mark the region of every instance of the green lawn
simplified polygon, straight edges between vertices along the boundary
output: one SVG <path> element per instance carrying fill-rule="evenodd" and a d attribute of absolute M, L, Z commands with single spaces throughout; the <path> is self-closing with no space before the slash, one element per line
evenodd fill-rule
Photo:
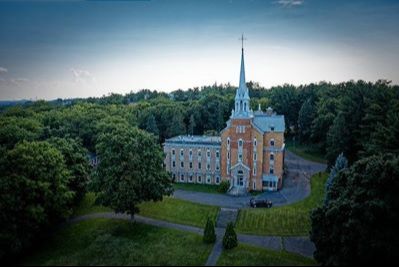
<path fill-rule="evenodd" d="M 176 223 L 189 225 L 203 228 L 205 225 L 208 217 L 215 221 L 220 207 L 199 204 L 187 201 L 176 199 L 172 197 L 165 197 L 162 202 L 149 202 L 143 203 L 139 205 L 140 212 L 138 213 L 143 216 L 144 216 Z"/>
<path fill-rule="evenodd" d="M 191 233 L 134 223 L 127 221 L 108 219 L 93 219 L 68 226 L 56 232 L 53 237 L 45 242 L 29 255 L 25 256 L 21 263 L 23 265 L 144 265 L 204 265 L 211 250 L 213 245 L 207 245 L 202 242 L 202 237 Z"/>
<path fill-rule="evenodd" d="M 208 217 L 215 220 L 220 207 L 199 204 L 187 201 L 176 199 L 172 197 L 166 197 L 160 202 L 146 202 L 139 205 L 140 210 L 139 214 L 143 216 L 175 223 L 184 224 L 203 228 L 205 225 Z M 112 212 L 111 209 L 101 206 L 95 204 L 95 193 L 87 193 L 79 205 L 74 212 L 73 217 L 89 214 L 103 212 Z"/>
<path fill-rule="evenodd" d="M 325 183 L 327 178 L 327 173 L 315 174 L 311 179 L 311 192 L 310 196 L 303 200 L 291 205 L 280 207 L 276 207 L 269 209 L 249 209 L 249 208 L 240 210 L 236 224 L 236 230 L 241 233 L 265 235 L 292 236 L 308 235 L 310 230 L 310 211 L 322 202 L 324 198 Z"/>
<path fill-rule="evenodd" d="M 265 249 L 242 244 L 239 244 L 239 246 L 231 250 L 224 250 L 221 255 L 217 263 L 218 266 L 273 266 L 280 265 L 289 266 L 314 265 L 317 263 L 313 260 L 296 254 L 289 253 L 285 251 L 274 251 Z"/>
<path fill-rule="evenodd" d="M 178 189 L 189 191 L 202 192 L 208 193 L 221 194 L 221 193 L 217 191 L 218 187 L 219 186 L 213 185 L 200 184 L 186 183 L 174 183 L 173 186 L 175 190 Z"/>
<path fill-rule="evenodd" d="M 324 156 L 316 146 L 312 145 L 307 145 L 299 144 L 297 140 L 295 143 L 292 140 L 288 139 L 286 141 L 286 148 L 290 151 L 305 159 L 312 161 L 321 163 L 325 163 L 327 162 Z"/>

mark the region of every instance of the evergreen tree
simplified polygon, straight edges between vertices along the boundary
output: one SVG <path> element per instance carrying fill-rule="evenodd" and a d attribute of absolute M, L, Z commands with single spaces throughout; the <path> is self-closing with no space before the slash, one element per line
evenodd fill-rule
<path fill-rule="evenodd" d="M 327 205 L 330 199 L 329 194 L 329 192 L 333 184 L 334 180 L 340 171 L 348 167 L 348 162 L 342 152 L 337 158 L 335 164 L 331 169 L 329 176 L 326 183 L 326 191 L 325 204 L 323 205 Z"/>
<path fill-rule="evenodd" d="M 216 239 L 215 229 L 212 220 L 211 221 L 209 217 L 207 220 L 207 221 L 204 232 L 203 241 L 206 243 L 215 243 Z"/>
<path fill-rule="evenodd" d="M 231 221 L 227 226 L 224 237 L 223 238 L 223 247 L 226 249 L 231 249 L 237 246 L 238 245 L 237 236 L 235 232 L 233 223 Z"/>

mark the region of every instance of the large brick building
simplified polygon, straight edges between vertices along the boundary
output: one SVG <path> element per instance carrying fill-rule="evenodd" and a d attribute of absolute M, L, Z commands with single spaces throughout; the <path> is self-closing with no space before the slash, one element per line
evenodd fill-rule
<path fill-rule="evenodd" d="M 164 151 L 166 155 L 165 162 L 166 168 L 177 182 L 218 184 L 223 180 L 228 180 L 231 186 L 230 193 L 235 194 L 245 193 L 252 190 L 259 191 L 265 190 L 276 191 L 282 187 L 285 144 L 284 140 L 285 124 L 283 115 L 276 115 L 270 107 L 264 112 L 259 108 L 255 112 L 250 109 L 250 99 L 245 80 L 244 52 L 242 48 L 240 79 L 239 87 L 236 92 L 235 105 L 225 129 L 221 131 L 221 137 L 212 136 L 179 136 L 166 140 L 164 144 Z"/>

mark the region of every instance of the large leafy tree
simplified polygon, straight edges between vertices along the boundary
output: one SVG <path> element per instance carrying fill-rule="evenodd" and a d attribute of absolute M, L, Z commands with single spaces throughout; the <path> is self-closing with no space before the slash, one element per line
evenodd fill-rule
<path fill-rule="evenodd" d="M 144 201 L 161 201 L 164 195 L 168 195 L 172 192 L 171 179 L 163 167 L 163 154 L 159 146 L 153 136 L 143 131 L 128 125 L 116 124 L 112 130 L 99 135 L 96 150 L 100 158 L 100 162 L 98 167 L 96 176 L 93 183 L 93 188 L 98 194 L 98 200 L 102 205 L 110 207 L 118 213 L 126 213 L 132 216 L 138 211 L 137 205 Z"/>
<path fill-rule="evenodd" d="M 392 154 L 380 154 L 357 161 L 351 168 L 338 173 L 329 192 L 329 201 L 326 205 L 315 210 L 311 217 L 312 222 L 311 239 L 316 245 L 315 259 L 325 265 L 341 265 L 364 264 L 385 264 L 398 261 L 399 257 L 397 250 L 399 246 L 399 232 L 398 228 L 399 220 L 399 200 L 397 196 L 399 189 L 399 156 Z"/>
<path fill-rule="evenodd" d="M 71 191 L 74 192 L 74 204 L 78 203 L 80 199 L 81 200 L 85 193 L 87 188 L 86 188 L 89 181 L 89 174 L 90 172 L 88 158 L 88 152 L 81 144 L 78 140 L 69 138 L 61 138 L 56 137 L 46 140 L 50 143 L 61 152 L 65 160 L 65 163 L 70 173 L 70 178 L 68 181 L 68 186 Z"/>
<path fill-rule="evenodd" d="M 16 143 L 23 141 L 32 141 L 36 140 L 41 136 L 43 129 L 42 125 L 35 117 L 31 117 L 27 118 L 21 117 L 8 116 L 6 117 L 0 117 L 0 144 L 5 147 L 9 149 L 13 148 Z"/>
<path fill-rule="evenodd" d="M 8 151 L 1 159 L 0 170 L 0 258 L 2 257 L 14 255 L 30 244 L 34 238 L 43 228 L 70 214 L 69 209 L 73 194 L 68 188 L 69 177 L 69 173 L 66 168 L 62 154 L 55 148 L 47 142 L 27 142 L 25 141 L 16 145 L 14 149 Z"/>

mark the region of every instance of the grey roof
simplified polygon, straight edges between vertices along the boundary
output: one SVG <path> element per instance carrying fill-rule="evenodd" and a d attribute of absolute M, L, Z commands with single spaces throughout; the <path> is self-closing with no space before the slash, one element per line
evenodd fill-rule
<path fill-rule="evenodd" d="M 256 114 L 255 112 L 255 115 L 253 119 L 253 124 L 258 128 L 264 132 L 269 132 L 271 131 L 271 127 L 274 127 L 274 132 L 285 132 L 285 124 L 284 115 L 278 115 L 272 114 L 274 115 L 267 115 L 266 113 L 260 114 Z"/>
<path fill-rule="evenodd" d="M 171 143 L 176 144 L 191 144 L 210 145 L 220 145 L 221 143 L 221 137 L 219 136 L 197 136 L 185 135 L 181 135 L 168 139 L 165 140 L 165 144 Z"/>

